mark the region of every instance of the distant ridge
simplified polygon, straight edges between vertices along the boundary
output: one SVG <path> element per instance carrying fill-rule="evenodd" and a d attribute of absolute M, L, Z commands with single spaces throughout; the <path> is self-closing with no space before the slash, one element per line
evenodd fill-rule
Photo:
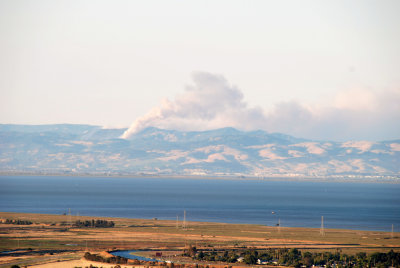
<path fill-rule="evenodd" d="M 0 168 L 3 173 L 31 172 L 71 174 L 108 174 L 112 175 L 129 174 L 234 176 L 270 177 L 275 176 L 305 177 L 360 176 L 385 176 L 400 177 L 400 140 L 383 141 L 379 142 L 361 141 L 336 142 L 307 140 L 279 133 L 270 133 L 260 130 L 247 132 L 228 127 L 214 130 L 200 131 L 188 131 L 166 130 L 153 127 L 146 128 L 127 139 L 120 138 L 126 129 L 104 129 L 100 126 L 67 124 L 45 125 L 20 125 L 0 124 Z"/>

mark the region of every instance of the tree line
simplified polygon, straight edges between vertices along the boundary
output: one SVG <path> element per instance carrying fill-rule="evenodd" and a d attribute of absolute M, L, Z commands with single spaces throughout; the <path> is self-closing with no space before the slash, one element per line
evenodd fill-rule
<path fill-rule="evenodd" d="M 3 222 L 6 224 L 24 225 L 30 225 L 34 223 L 28 220 L 12 219 L 14 220 L 7 219 Z"/>
<path fill-rule="evenodd" d="M 96 228 L 94 227 L 103 228 L 111 228 L 115 226 L 115 225 L 113 221 L 101 220 L 95 220 L 94 219 L 90 220 L 82 221 L 78 220 L 76 221 L 73 226 L 76 227 L 89 227 Z"/>
<path fill-rule="evenodd" d="M 191 257 L 196 260 L 211 261 L 218 261 L 231 263 L 235 263 L 241 261 L 247 264 L 261 264 L 278 265 L 300 267 L 311 267 L 312 265 L 330 267 L 335 267 L 339 268 L 344 267 L 400 267 L 400 253 L 392 250 L 386 253 L 377 253 L 367 254 L 364 252 L 360 252 L 354 255 L 350 255 L 344 254 L 338 251 L 334 252 L 324 252 L 320 253 L 304 251 L 304 252 L 294 248 L 290 249 L 283 248 L 281 249 L 271 249 L 259 251 L 254 249 L 238 250 L 233 250 L 215 251 L 217 250 L 206 251 L 198 250 L 194 247 L 192 249 L 186 250 L 184 254 Z"/>
<path fill-rule="evenodd" d="M 128 263 L 128 259 L 123 257 L 118 256 L 108 257 L 104 257 L 97 254 L 92 254 L 88 252 L 87 251 L 84 255 L 84 257 L 86 260 L 99 262 L 117 264 L 126 264 Z"/>

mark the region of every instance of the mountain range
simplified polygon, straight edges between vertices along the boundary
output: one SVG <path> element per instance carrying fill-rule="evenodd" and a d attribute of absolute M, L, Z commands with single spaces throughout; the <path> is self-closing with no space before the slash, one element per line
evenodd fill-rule
<path fill-rule="evenodd" d="M 56 125 L 18 125 L 0 124 L 0 169 L 2 173 L 14 172 L 76 174 L 141 175 L 206 175 L 210 176 L 293 177 L 365 176 L 400 176 L 400 140 L 375 142 L 367 141 L 351 141 L 341 142 L 308 140 L 278 133 L 268 133 L 262 130 L 246 132 L 231 128 L 227 128 L 205 131 L 186 131 L 168 130 L 150 127 L 132 135 L 128 140 L 120 138 L 127 129 L 105 129 L 99 126 L 62 124 Z"/>

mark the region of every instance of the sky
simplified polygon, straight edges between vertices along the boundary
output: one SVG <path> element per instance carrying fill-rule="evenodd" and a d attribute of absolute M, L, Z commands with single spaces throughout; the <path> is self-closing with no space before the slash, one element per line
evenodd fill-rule
<path fill-rule="evenodd" d="M 43 124 L 66 123 L 100 125 L 106 128 L 128 127 L 125 138 L 148 126 L 186 130 L 203 130 L 230 126 L 243 130 L 261 129 L 270 132 L 280 132 L 299 137 L 323 140 L 387 140 L 400 138 L 400 12 L 400 0 L 280 1 L 240 1 L 230 0 L 208 1 L 153 1 L 108 1 L 0 0 L 0 123 L 25 124 Z"/>

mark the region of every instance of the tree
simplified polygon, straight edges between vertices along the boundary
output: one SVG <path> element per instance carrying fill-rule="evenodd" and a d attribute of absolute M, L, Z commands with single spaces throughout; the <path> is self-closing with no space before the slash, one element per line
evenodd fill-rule
<path fill-rule="evenodd" d="M 201 250 L 198 255 L 198 259 L 201 260 L 204 258 L 204 254 Z"/>
<path fill-rule="evenodd" d="M 288 264 L 294 264 L 298 262 L 301 258 L 301 252 L 298 250 L 294 248 L 292 249 L 290 249 L 287 255 L 288 260 Z"/>
<path fill-rule="evenodd" d="M 195 255 L 197 251 L 196 247 L 194 246 L 189 246 L 188 251 L 188 255 L 191 257 L 195 256 Z"/>
<path fill-rule="evenodd" d="M 245 255 L 244 258 L 244 262 L 247 264 L 255 264 L 257 263 L 257 259 L 256 256 L 250 253 L 249 255 L 249 253 Z"/>

